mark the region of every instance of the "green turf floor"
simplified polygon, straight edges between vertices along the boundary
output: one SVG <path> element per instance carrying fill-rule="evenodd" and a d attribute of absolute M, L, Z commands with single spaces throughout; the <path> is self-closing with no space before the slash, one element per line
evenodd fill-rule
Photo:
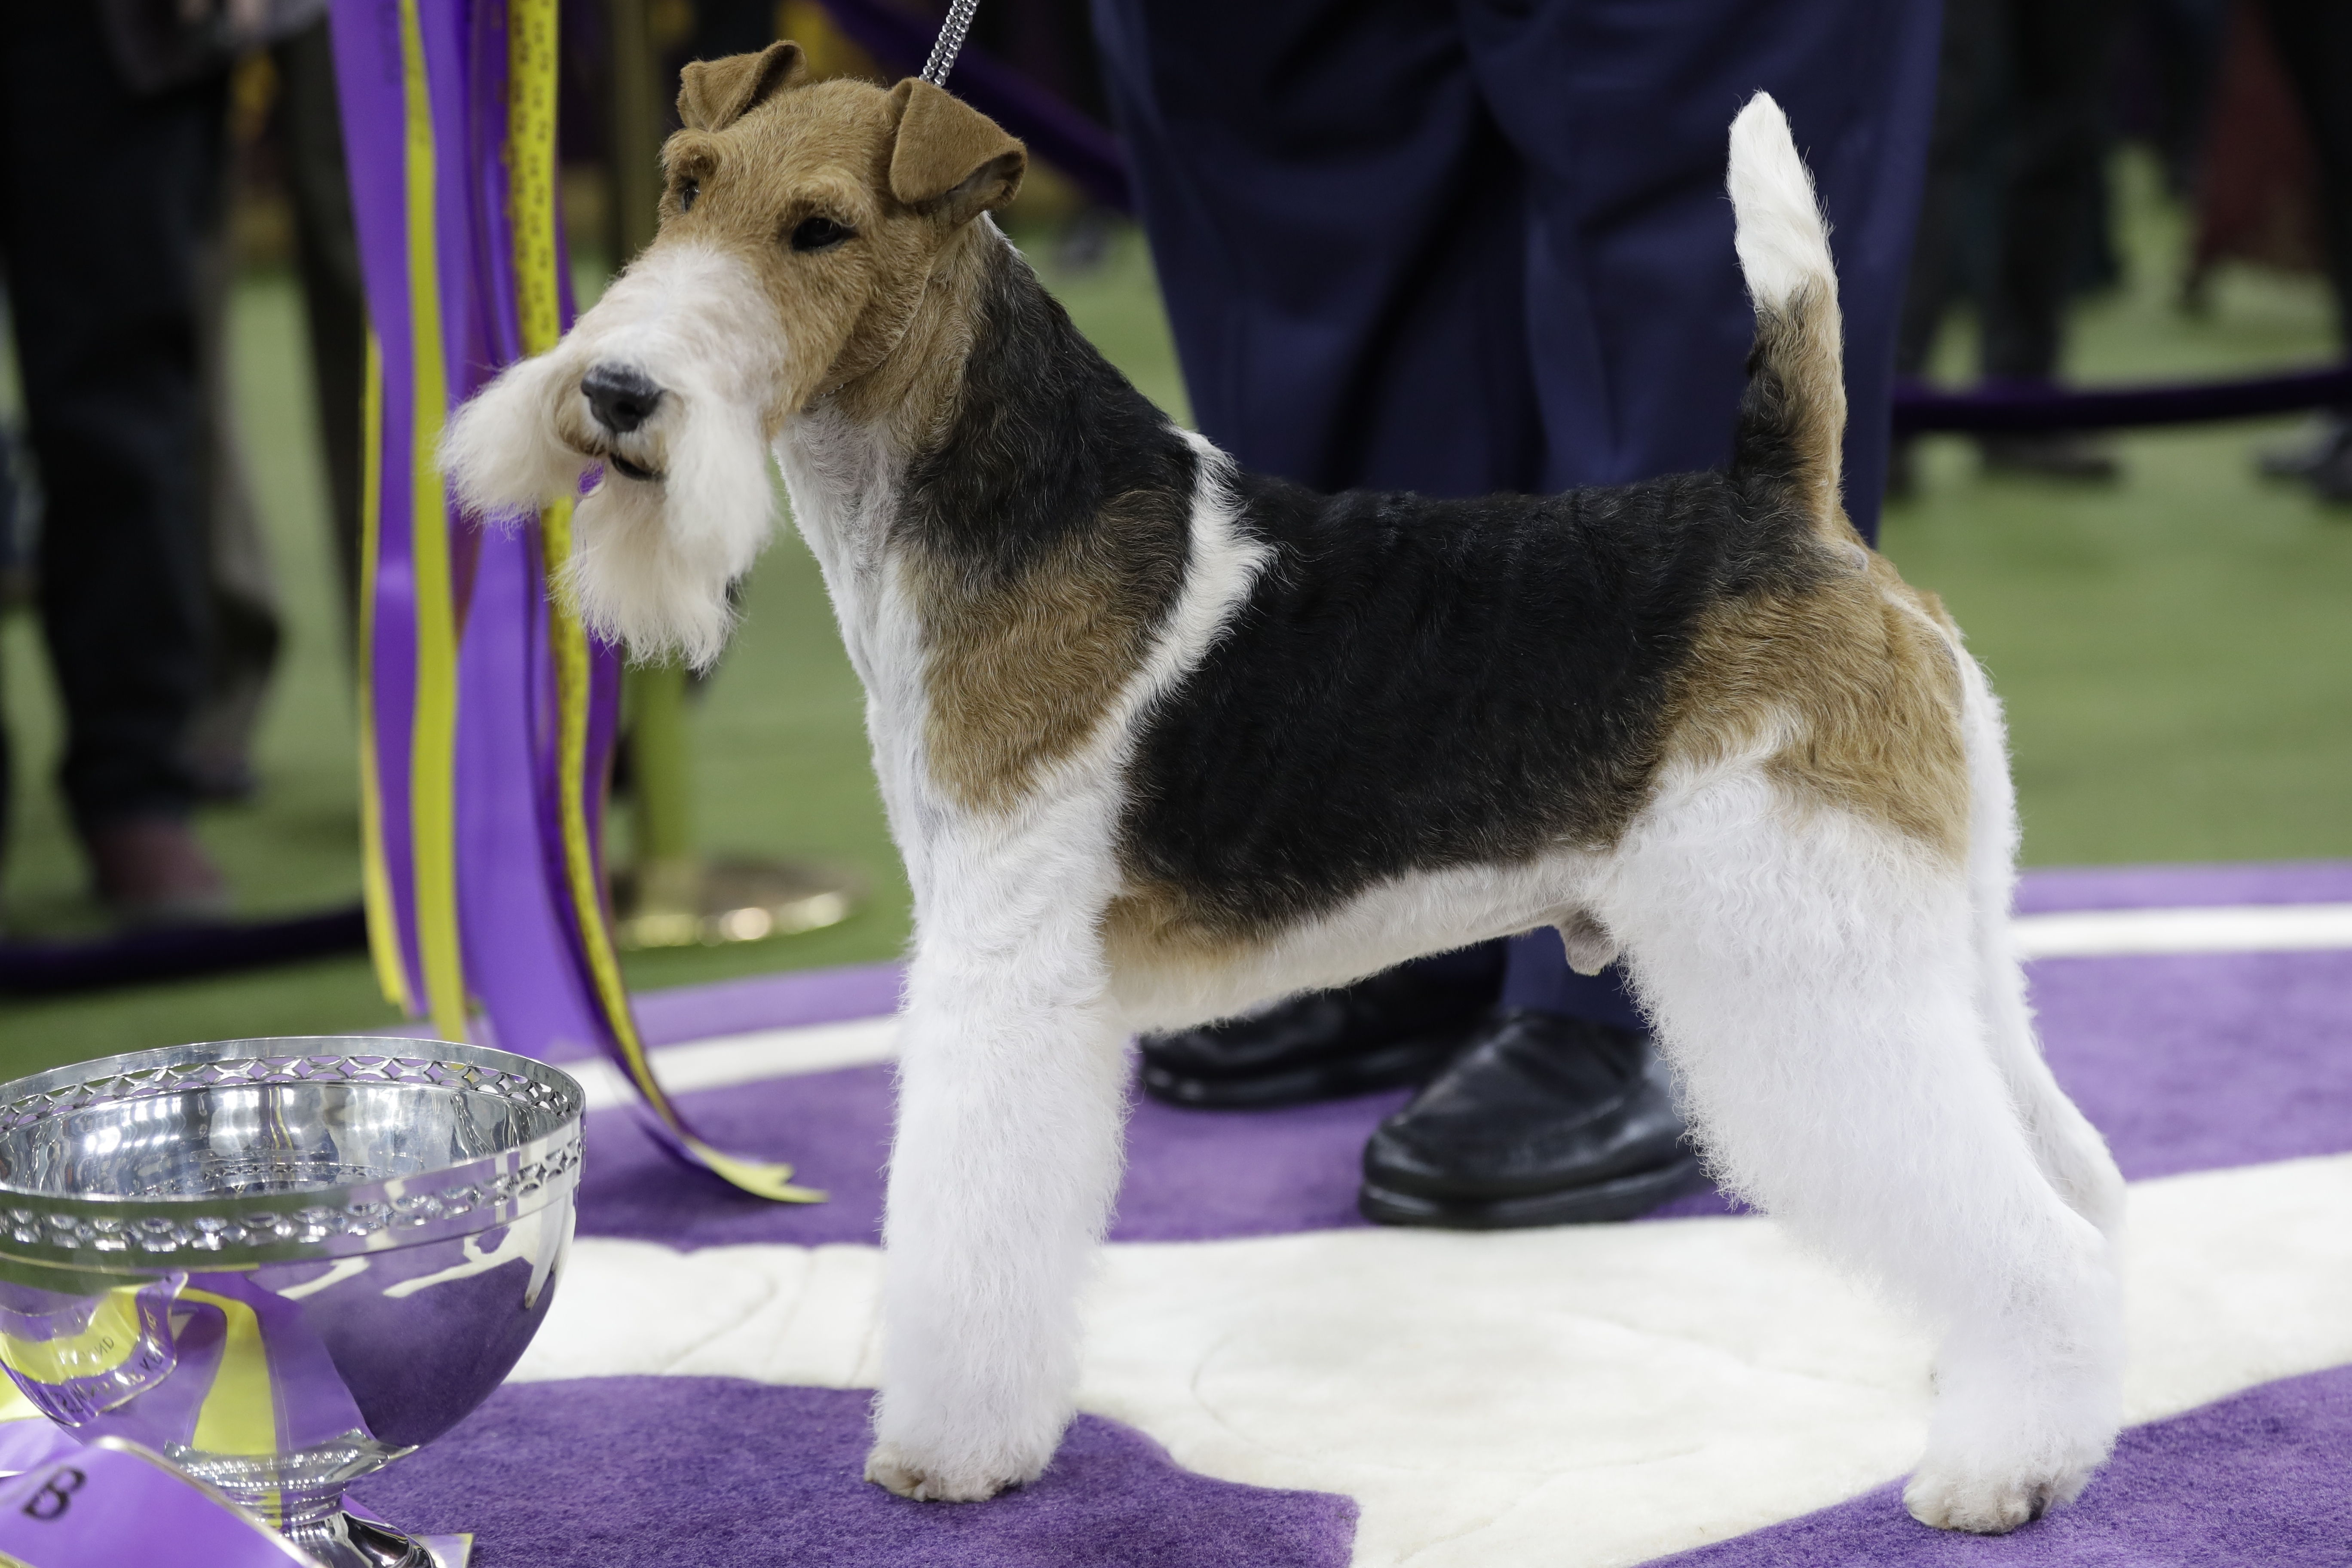
<path fill-rule="evenodd" d="M 2297 431 L 2293 419 L 2141 432 L 2116 440 L 2125 477 L 2116 486 L 2077 488 L 1984 474 L 1970 444 L 1953 437 L 1925 441 L 1918 496 L 1887 509 L 1881 544 L 1909 579 L 1943 595 L 2008 705 L 2025 830 L 2024 857 L 2032 864 L 2265 858 L 2352 855 L 2352 510 L 2324 509 L 2305 490 L 2256 479 L 2253 456 Z M 2208 315 L 2187 317 L 2176 306 L 2185 239 L 2180 213 L 2158 198 L 2150 165 L 2133 158 L 2118 167 L 2127 275 L 2122 287 L 2084 305 L 2074 321 L 2073 367 L 2080 380 L 2186 379 L 2327 361 L 2335 353 L 2330 308 L 2317 279 L 2227 270 Z M 1956 327 L 1938 363 L 1955 372 L 1968 364 L 1968 332 Z"/>
<path fill-rule="evenodd" d="M 2087 490 L 1986 477 L 1959 441 L 1927 442 L 1918 498 L 1889 509 L 1884 542 L 1909 577 L 1946 595 L 2011 706 L 2030 861 L 2040 864 L 2352 855 L 2352 517 L 2252 478 L 2252 455 L 2292 421 L 2131 436 L 2117 443 L 2127 468 L 2120 485 Z M 814 857 L 855 868 L 877 889 L 870 905 L 842 927 L 771 943 L 633 955 L 630 982 L 645 987 L 892 956 L 907 936 L 907 894 L 866 764 L 861 706 L 811 558 L 789 532 L 763 560 L 748 586 L 745 626 L 696 711 L 697 813 L 709 848 Z M 201 827 L 255 913 L 351 901 L 357 888 L 350 692 L 324 548 L 324 500 L 308 408 L 298 299 L 288 279 L 257 274 L 242 282 L 234 312 L 237 396 L 290 622 L 288 657 L 260 744 L 264 795 L 253 806 L 206 813 Z M 2173 309 L 2179 225 L 2132 163 L 2125 167 L 2126 285 L 2081 312 L 2074 368 L 2085 379 L 2196 375 L 2322 359 L 2330 353 L 2326 306 L 2315 284 L 2252 273 L 2226 275 L 2202 319 Z M 0 1004 L 0 1072 L 183 1039 L 359 1028 L 392 1016 L 358 958 L 56 1001 Z M 32 626 L 20 615 L 0 628 L 0 676 L 17 746 L 18 817 L 5 884 L 11 929 L 23 935 L 90 930 L 99 922 L 52 789 L 56 719 Z M 1181 413 L 1181 389 L 1142 246 L 1127 233 L 1097 270 L 1047 274 L 1085 330 L 1150 394 Z M 1956 327 L 1948 360 L 1965 363 L 1966 331 Z"/>

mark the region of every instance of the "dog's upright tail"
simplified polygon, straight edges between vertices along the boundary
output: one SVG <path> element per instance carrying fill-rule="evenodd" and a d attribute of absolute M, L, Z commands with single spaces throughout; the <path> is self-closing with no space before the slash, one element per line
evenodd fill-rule
<path fill-rule="evenodd" d="M 1770 96 L 1759 91 L 1737 116 L 1730 128 L 1727 185 L 1735 214 L 1737 252 L 1755 309 L 1756 330 L 1738 418 L 1732 473 L 1735 482 L 1780 489 L 1821 536 L 1844 538 L 1852 533 L 1840 501 L 1842 434 L 1846 416 L 1841 317 L 1827 227 L 1783 112 Z"/>

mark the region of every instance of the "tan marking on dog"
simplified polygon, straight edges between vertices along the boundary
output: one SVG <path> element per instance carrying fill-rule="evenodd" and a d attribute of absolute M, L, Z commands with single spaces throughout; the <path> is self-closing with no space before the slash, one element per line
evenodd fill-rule
<path fill-rule="evenodd" d="M 939 89 L 911 79 L 888 90 L 847 79 L 799 86 L 798 46 L 780 42 L 762 53 L 690 66 L 680 90 L 681 129 L 662 150 L 667 182 L 656 247 L 690 237 L 728 248 L 750 264 L 784 326 L 787 365 L 764 416 L 771 434 L 817 397 L 836 397 L 852 418 L 880 424 L 909 448 L 949 416 L 969 338 L 970 288 L 984 249 L 1003 241 L 975 217 L 1013 199 L 1025 171 L 1025 149 L 991 121 Z M 809 217 L 827 217 L 853 237 L 825 250 L 794 251 L 790 236 Z"/>
<path fill-rule="evenodd" d="M 1782 309 L 1759 308 L 1749 362 L 1765 372 L 1750 384 L 1753 393 L 1774 396 L 1795 407 L 1793 444 L 1801 489 L 1795 500 L 1816 522 L 1817 530 L 1831 538 L 1855 537 L 1837 496 L 1847 404 L 1843 381 L 1842 320 L 1833 293 L 1813 283 L 1798 288 Z"/>
<path fill-rule="evenodd" d="M 760 52 L 728 57 L 715 61 L 693 60 L 682 67 L 677 107 L 683 127 L 698 131 L 717 131 L 733 122 L 752 108 L 778 92 L 799 85 L 806 74 L 806 58 L 802 47 L 792 41 L 777 41 Z"/>
<path fill-rule="evenodd" d="M 1778 310 L 1758 310 L 1751 393 L 1782 399 L 1796 460 L 1790 502 L 1809 515 L 1822 552 L 1820 574 L 1806 587 L 1727 599 L 1706 616 L 1667 706 L 1662 761 L 1707 765 L 1752 749 L 1778 725 L 1794 730 L 1766 763 L 1769 774 L 1800 796 L 1873 817 L 1958 864 L 1965 856 L 1970 801 L 1963 737 L 1957 629 L 1937 598 L 1905 584 L 1889 561 L 1864 544 L 1838 499 L 1842 437 L 1847 405 L 1843 376 L 1842 322 L 1833 292 L 1808 283 Z"/>
<path fill-rule="evenodd" d="M 1013 579 L 978 581 L 945 562 L 910 552 L 908 577 L 926 640 L 926 744 L 930 773 L 950 797 L 969 808 L 1000 810 L 1013 805 L 1045 770 L 1086 744 L 1149 656 L 1163 611 L 1181 584 L 1182 557 L 1160 546 L 1170 532 L 1185 529 L 1188 497 L 1136 491 L 1106 504 L 1091 528 Z"/>
<path fill-rule="evenodd" d="M 1721 763 L 1754 747 L 1777 726 L 1793 730 L 1766 762 L 1768 773 L 1798 795 L 1872 817 L 1957 864 L 1965 855 L 1970 799 L 1962 727 L 1962 684 L 1941 603 L 1903 583 L 1884 557 L 1869 552 L 1865 567 L 1832 572 L 1809 589 L 1727 599 L 1706 617 L 1668 704 L 1665 759 L 1699 767 Z"/>
<path fill-rule="evenodd" d="M 783 45 L 688 69 L 679 97 L 684 128 L 666 145 L 662 244 L 690 234 L 726 247 L 750 261 L 784 324 L 790 366 L 768 418 L 770 429 L 820 399 L 908 455 L 934 445 L 953 426 L 987 268 L 1003 239 L 975 217 L 1012 199 L 1026 169 L 1024 146 L 975 110 L 923 81 L 903 81 L 888 92 L 852 79 L 798 86 L 798 49 Z M 1106 505 L 1091 531 L 1009 580 L 985 580 L 909 551 L 902 577 L 926 639 L 927 746 L 935 780 L 961 805 L 1005 808 L 1047 767 L 1085 743 L 1147 656 L 1160 611 L 1176 587 L 1166 551 L 1137 547 L 1185 520 L 1158 514 L 1164 501 L 1139 495 Z M 856 237 L 830 251 L 794 253 L 788 237 L 810 216 L 829 218 Z"/>
<path fill-rule="evenodd" d="M 1194 893 L 1161 880 L 1125 878 L 1121 891 L 1108 903 L 1097 926 L 1112 972 L 1161 976 L 1183 988 L 1208 989 L 1263 937 Z"/>

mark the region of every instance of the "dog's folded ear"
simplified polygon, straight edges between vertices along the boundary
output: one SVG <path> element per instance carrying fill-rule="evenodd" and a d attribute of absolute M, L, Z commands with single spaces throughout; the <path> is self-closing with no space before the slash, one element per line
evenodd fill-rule
<path fill-rule="evenodd" d="M 892 195 L 911 207 L 936 205 L 947 220 L 957 224 L 1010 201 L 1019 189 L 1026 163 L 1025 146 L 988 118 L 943 89 L 912 77 L 899 82 L 891 94 L 899 110 L 898 128 L 889 172 Z"/>
<path fill-rule="evenodd" d="M 683 68 L 677 106 L 683 125 L 689 130 L 719 131 L 778 92 L 796 84 L 805 72 L 804 53 L 797 43 L 779 40 L 759 53 L 730 56 L 713 61 L 692 60 Z"/>

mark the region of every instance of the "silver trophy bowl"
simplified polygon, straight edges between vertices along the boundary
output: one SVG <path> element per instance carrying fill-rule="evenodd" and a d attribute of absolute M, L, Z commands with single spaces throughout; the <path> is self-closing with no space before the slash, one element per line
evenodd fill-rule
<path fill-rule="evenodd" d="M 118 1436 L 156 1450 L 270 1521 L 304 1552 L 334 1568 L 422 1568 L 432 1560 L 417 1543 L 343 1513 L 344 1486 L 438 1436 L 478 1405 L 511 1370 L 546 1315 L 569 1252 L 581 1160 L 583 1093 L 573 1079 L 534 1060 L 493 1049 L 398 1038 L 320 1037 L 219 1041 L 118 1056 L 0 1084 L 0 1364 L 41 1412 L 83 1438 Z"/>

